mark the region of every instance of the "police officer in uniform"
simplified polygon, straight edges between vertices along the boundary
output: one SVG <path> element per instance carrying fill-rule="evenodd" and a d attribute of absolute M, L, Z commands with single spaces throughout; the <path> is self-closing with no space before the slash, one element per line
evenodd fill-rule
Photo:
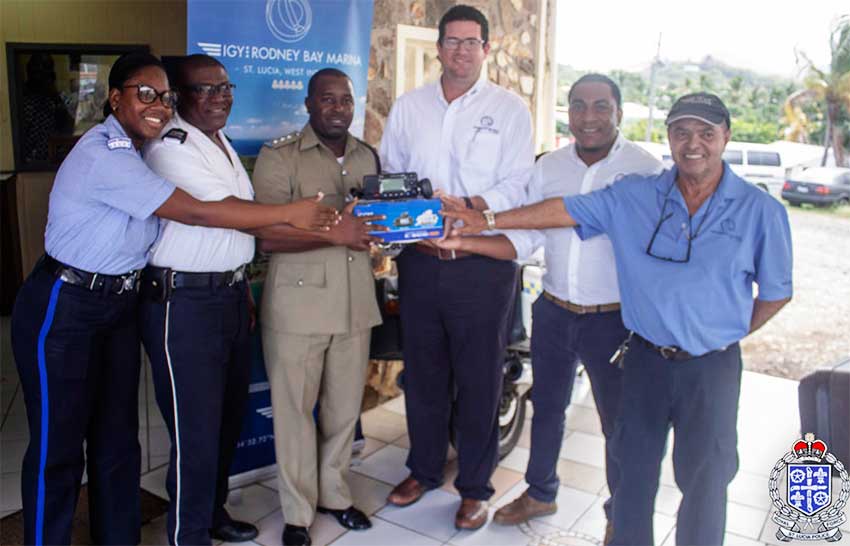
<path fill-rule="evenodd" d="M 168 533 L 170 544 L 210 544 L 212 538 L 234 543 L 253 539 L 259 532 L 249 523 L 232 520 L 225 509 L 229 471 L 240 432 L 248 393 L 251 352 L 249 334 L 251 301 L 244 268 L 254 257 L 254 237 L 236 230 L 193 226 L 168 220 L 143 275 L 141 314 L 142 339 L 151 362 L 158 405 L 167 425 L 172 441 L 167 482 L 170 499 Z M 233 103 L 232 85 L 222 64 L 207 55 L 193 55 L 179 60 L 172 75 L 181 97 L 177 115 L 166 125 L 161 138 L 150 141 L 144 149 L 145 160 L 150 168 L 199 200 L 221 199 L 231 196 L 252 201 L 253 192 L 248 175 L 222 131 Z"/>
<path fill-rule="evenodd" d="M 282 538 L 284 545 L 311 544 L 307 528 L 312 524 L 316 510 L 333 515 L 345 528 L 358 530 L 371 527 L 368 517 L 353 506 L 350 490 L 346 482 L 355 427 L 359 414 L 367 367 L 371 327 L 380 323 L 368 250 L 370 218 L 354 218 L 348 206 L 339 225 L 325 234 L 280 227 L 259 230 L 262 250 L 272 253 L 261 309 L 261 320 L 266 368 L 271 387 L 281 503 L 286 523 Z M 283 203 L 323 191 L 327 203 L 341 209 L 352 188 L 359 188 L 365 175 L 380 172 L 376 151 L 347 132 L 354 112 L 354 91 L 349 77 L 337 69 L 322 69 L 311 78 L 305 103 L 311 118 L 302 131 L 265 144 L 258 157 L 253 178 L 258 202 Z M 318 424 L 314 421 L 313 408 L 319 402 Z"/>
<path fill-rule="evenodd" d="M 248 228 L 287 222 L 304 227 L 327 228 L 336 221 L 336 213 L 309 199 L 290 207 L 269 207 L 237 200 L 199 202 L 147 168 L 138 151 L 147 139 L 156 138 L 171 116 L 176 99 L 159 60 L 148 53 L 132 53 L 119 58 L 110 71 L 106 121 L 85 133 L 60 167 L 51 192 L 44 255 L 19 291 L 12 317 L 12 347 L 25 398 L 31 440 L 24 457 L 21 479 L 25 544 L 68 544 L 83 471 L 87 464 L 91 536 L 95 544 L 137 544 L 140 539 L 140 448 L 138 440 L 139 335 L 137 325 L 137 289 L 140 271 L 159 232 L 158 216 L 193 224 Z"/>

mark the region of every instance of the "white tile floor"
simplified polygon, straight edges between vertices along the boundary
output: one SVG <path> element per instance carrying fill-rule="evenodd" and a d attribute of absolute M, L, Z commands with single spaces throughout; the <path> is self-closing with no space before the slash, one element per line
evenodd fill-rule
<path fill-rule="evenodd" d="M 567 417 L 567 430 L 558 467 L 562 482 L 557 501 L 560 509 L 556 514 L 535 520 L 530 526 L 504 527 L 492 523 L 477 532 L 458 532 L 453 526 L 453 516 L 460 499 L 450 482 L 457 468 L 451 452 L 446 472 L 449 484 L 428 494 L 420 502 L 403 510 L 386 504 L 386 496 L 393 485 L 408 475 L 404 463 L 408 452 L 403 398 L 396 399 L 363 415 L 363 423 L 367 441 L 363 454 L 354 462 L 350 480 L 356 504 L 372 516 L 374 527 L 367 532 L 345 532 L 330 516 L 319 516 L 310 531 L 315 544 L 340 546 L 417 545 L 489 546 L 494 545 L 535 545 L 548 543 L 584 545 L 599 543 L 604 532 L 603 502 L 607 494 L 603 466 L 603 443 L 586 377 L 578 377 Z M 734 546 L 776 544 L 776 526 L 769 520 L 770 502 L 767 490 L 767 478 L 777 459 L 783 455 L 798 436 L 797 382 L 746 372 L 743 381 L 739 423 L 740 470 L 729 489 L 726 544 Z M 0 364 L 0 408 L 2 415 L 0 441 L 0 518 L 20 508 L 19 468 L 27 437 L 25 415 L 7 339 L 0 339 L 3 358 Z M 246 486 L 233 495 L 229 510 L 233 516 L 256 523 L 261 531 L 254 543 L 264 546 L 278 546 L 284 521 L 280 508 L 274 479 Z M 167 440 L 159 413 L 152 401 L 147 413 L 153 427 L 140 436 L 146 462 L 142 485 L 154 494 L 163 495 Z M 656 544 L 675 544 L 675 516 L 681 496 L 675 484 L 669 454 L 662 466 L 662 478 L 656 503 L 655 526 Z M 521 477 L 528 459 L 528 430 L 518 446 L 502 463 L 493 480 L 496 491 L 491 512 L 520 494 L 527 487 Z M 164 516 L 143 527 L 143 544 L 166 544 Z"/>

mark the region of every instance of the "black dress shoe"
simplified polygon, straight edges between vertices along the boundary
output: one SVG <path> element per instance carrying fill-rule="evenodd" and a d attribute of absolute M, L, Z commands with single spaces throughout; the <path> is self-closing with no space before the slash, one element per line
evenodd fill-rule
<path fill-rule="evenodd" d="M 336 519 L 341 526 L 351 530 L 364 530 L 372 527 L 370 520 L 363 512 L 352 506 L 344 510 L 336 509 L 330 509 L 321 507 L 317 507 L 317 512 L 331 515 Z"/>
<path fill-rule="evenodd" d="M 233 519 L 226 523 L 218 526 L 209 533 L 213 538 L 227 542 L 247 542 L 256 538 L 260 533 L 256 527 L 245 521 L 237 521 Z"/>
<path fill-rule="evenodd" d="M 231 520 L 211 530 L 211 536 L 215 539 L 221 540 L 225 542 L 236 543 L 249 541 L 258 536 L 258 528 L 249 523 L 235 520 Z"/>
<path fill-rule="evenodd" d="M 282 535 L 282 542 L 283 546 L 310 546 L 312 543 L 309 533 L 306 527 L 295 526 L 286 524 L 284 527 Z"/>

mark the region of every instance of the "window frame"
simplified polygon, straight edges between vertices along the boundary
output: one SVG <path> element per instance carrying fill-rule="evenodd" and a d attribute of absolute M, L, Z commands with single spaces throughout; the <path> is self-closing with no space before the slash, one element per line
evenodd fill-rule
<path fill-rule="evenodd" d="M 6 47 L 7 75 L 9 98 L 11 136 L 13 152 L 13 168 L 15 172 L 56 171 L 61 164 L 62 158 L 57 161 L 42 161 L 31 163 L 25 163 L 22 156 L 23 136 L 21 132 L 23 128 L 19 113 L 20 104 L 23 97 L 23 81 L 18 81 L 17 76 L 21 68 L 18 63 L 18 56 L 36 53 L 48 53 L 52 55 L 120 55 L 133 52 L 150 52 L 150 46 L 142 44 L 88 44 L 7 42 Z"/>

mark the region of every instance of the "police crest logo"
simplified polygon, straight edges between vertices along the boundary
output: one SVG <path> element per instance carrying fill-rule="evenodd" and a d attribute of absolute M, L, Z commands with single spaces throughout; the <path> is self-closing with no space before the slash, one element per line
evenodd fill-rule
<path fill-rule="evenodd" d="M 842 462 L 829 453 L 826 444 L 808 432 L 803 438 L 794 443 L 791 450 L 778 461 L 770 474 L 769 491 L 772 502 L 776 509 L 771 519 L 780 526 L 775 537 L 784 543 L 795 539 L 807 541 L 824 540 L 828 542 L 837 542 L 843 537 L 839 527 L 848 520 L 843 510 L 850 496 L 850 477 Z M 832 477 L 841 478 L 840 491 L 834 491 Z M 783 481 L 786 486 L 784 495 L 780 492 Z"/>

